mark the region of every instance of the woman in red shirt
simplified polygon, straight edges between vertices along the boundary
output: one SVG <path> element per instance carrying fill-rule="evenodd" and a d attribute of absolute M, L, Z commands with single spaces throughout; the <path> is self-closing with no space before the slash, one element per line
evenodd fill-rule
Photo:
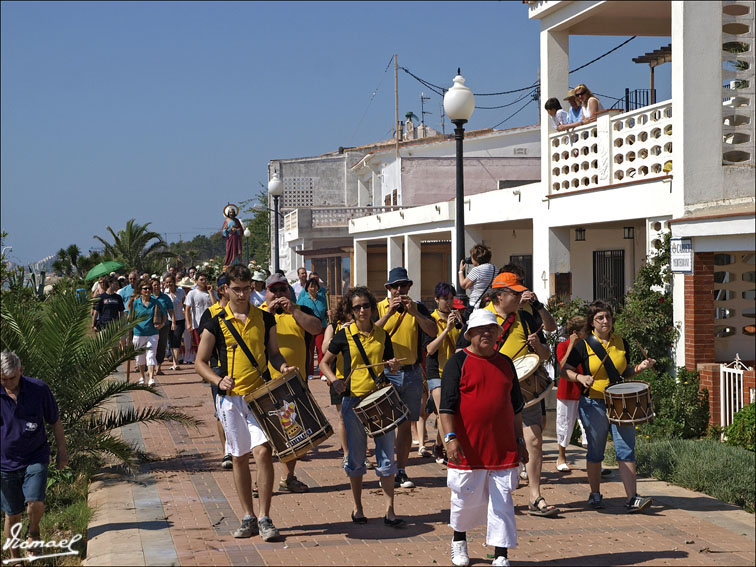
<path fill-rule="evenodd" d="M 582 387 L 579 383 L 571 382 L 565 379 L 560 379 L 558 383 L 556 417 L 556 431 L 558 446 L 557 471 L 566 472 L 571 469 L 566 461 L 566 450 L 571 438 L 578 412 L 578 408 Z M 560 367 L 564 365 L 574 345 L 586 337 L 586 318 L 581 316 L 574 316 L 567 321 L 565 332 L 569 338 L 557 344 L 556 352 Z"/>

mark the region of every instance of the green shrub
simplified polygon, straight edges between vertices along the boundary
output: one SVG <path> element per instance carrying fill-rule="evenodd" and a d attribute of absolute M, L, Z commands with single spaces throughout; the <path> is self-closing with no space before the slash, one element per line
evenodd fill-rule
<path fill-rule="evenodd" d="M 667 373 L 657 374 L 650 369 L 642 373 L 637 378 L 649 382 L 656 416 L 654 420 L 639 426 L 640 434 L 655 439 L 684 438 L 697 438 L 706 434 L 709 418 L 708 390 L 699 388 L 699 373 L 680 367 L 676 378 Z"/>
<path fill-rule="evenodd" d="M 756 463 L 755 454 L 738 447 L 727 446 L 716 440 L 710 439 L 674 439 L 662 441 L 649 441 L 639 436 L 636 446 L 636 464 L 638 473 L 649 476 L 692 490 L 703 493 L 728 503 L 742 507 L 753 514 L 756 503 Z M 616 463 L 616 457 L 613 446 L 607 446 L 605 463 L 612 465 Z"/>
<path fill-rule="evenodd" d="M 726 443 L 729 445 L 743 448 L 753 452 L 755 450 L 756 432 L 756 411 L 753 403 L 746 405 L 734 415 L 732 424 L 726 428 Z"/>

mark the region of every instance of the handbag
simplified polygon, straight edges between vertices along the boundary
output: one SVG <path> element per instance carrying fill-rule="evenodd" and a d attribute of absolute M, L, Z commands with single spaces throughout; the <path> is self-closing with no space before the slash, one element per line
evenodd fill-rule
<path fill-rule="evenodd" d="M 159 329 L 163 327 L 166 321 L 166 314 L 164 314 L 161 308 L 159 302 L 155 307 L 153 313 L 153 324 L 155 328 Z"/>

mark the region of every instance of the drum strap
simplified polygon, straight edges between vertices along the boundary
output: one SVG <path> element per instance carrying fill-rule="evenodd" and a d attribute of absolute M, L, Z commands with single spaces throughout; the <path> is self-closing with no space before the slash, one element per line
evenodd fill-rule
<path fill-rule="evenodd" d="M 400 315 L 395 326 L 393 327 L 389 333 L 389 336 L 392 337 L 395 335 L 402 323 L 406 314 L 406 311 L 403 311 Z"/>
<path fill-rule="evenodd" d="M 606 351 L 600 341 L 591 333 L 585 340 L 599 359 L 604 361 L 603 365 L 607 372 L 610 382 L 611 385 L 624 381 L 615 367 L 611 359 L 607 354 Z"/>
<path fill-rule="evenodd" d="M 358 335 L 354 335 L 348 326 L 347 329 L 363 359 L 365 365 L 369 366 L 371 364 L 369 360 L 359 337 L 359 332 Z M 377 386 L 381 382 L 374 372 L 373 368 L 367 368 L 367 369 L 372 379 Z"/>
<path fill-rule="evenodd" d="M 241 336 L 233 325 L 224 318 L 223 320 L 227 328 L 241 349 L 261 376 L 266 383 L 271 380 L 269 369 L 267 368 L 263 371 L 260 367 L 254 356 Z"/>
<path fill-rule="evenodd" d="M 515 320 L 515 312 L 510 313 L 502 326 L 503 331 L 497 339 L 495 343 L 495 351 L 499 351 L 506 341 L 511 328 Z"/>

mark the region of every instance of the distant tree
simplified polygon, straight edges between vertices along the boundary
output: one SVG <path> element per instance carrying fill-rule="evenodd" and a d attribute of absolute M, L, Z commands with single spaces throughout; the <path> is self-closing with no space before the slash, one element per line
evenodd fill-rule
<path fill-rule="evenodd" d="M 93 236 L 105 246 L 104 254 L 124 264 L 127 268 L 142 271 L 161 271 L 163 263 L 163 259 L 174 255 L 168 248 L 168 246 L 157 232 L 149 231 L 148 228 L 151 223 L 141 224 L 136 223 L 135 219 L 130 219 L 127 223 L 125 229 L 115 232 L 110 226 L 106 227 L 113 238 L 113 242 L 109 242 L 97 235 Z"/>
<path fill-rule="evenodd" d="M 247 216 L 243 219 L 245 227 L 249 229 L 251 233 L 249 240 L 250 258 L 256 261 L 260 266 L 268 268 L 270 261 L 271 246 L 270 237 L 270 212 L 268 206 L 268 200 L 267 193 L 261 190 L 253 198 L 241 202 L 240 213 Z"/>
<path fill-rule="evenodd" d="M 52 266 L 54 272 L 70 278 L 76 278 L 80 279 L 84 278 L 90 269 L 105 259 L 101 253 L 95 250 L 90 252 L 87 256 L 82 255 L 79 247 L 75 244 L 71 244 L 65 249 L 61 248 L 58 252 Z"/>

